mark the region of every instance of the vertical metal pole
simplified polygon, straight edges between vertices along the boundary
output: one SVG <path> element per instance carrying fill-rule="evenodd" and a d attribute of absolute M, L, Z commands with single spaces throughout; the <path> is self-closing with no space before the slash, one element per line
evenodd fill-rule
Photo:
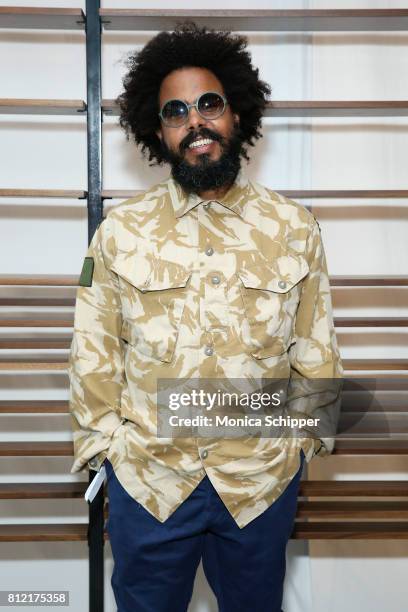
<path fill-rule="evenodd" d="M 104 612 L 104 494 L 102 486 L 89 506 L 88 544 L 89 550 L 89 612 Z M 97 472 L 89 471 L 89 482 L 90 484 Z"/>
<path fill-rule="evenodd" d="M 101 100 L 101 23 L 99 15 L 100 0 L 86 0 L 86 46 L 87 68 L 87 131 L 88 187 L 88 242 L 90 242 L 98 224 L 101 220 L 103 215 L 103 204 L 101 195 L 102 181 L 102 123 Z"/>
<path fill-rule="evenodd" d="M 101 72 L 101 23 L 99 15 L 100 0 L 86 0 L 86 52 L 87 74 L 87 149 L 88 171 L 88 243 L 90 242 L 99 222 L 101 221 L 103 213 L 103 204 L 101 194 L 102 179 L 101 174 L 102 165 L 101 161 L 102 151 Z M 89 612 L 103 612 L 104 607 L 104 494 L 102 486 L 89 507 L 88 545 L 89 549 Z M 94 478 L 95 472 L 89 471 L 89 483 Z"/>

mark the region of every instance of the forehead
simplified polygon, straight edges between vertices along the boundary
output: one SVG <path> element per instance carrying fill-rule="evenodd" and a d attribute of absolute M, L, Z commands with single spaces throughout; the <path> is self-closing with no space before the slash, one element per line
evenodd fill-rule
<path fill-rule="evenodd" d="M 198 96 L 204 92 L 209 90 L 218 92 L 224 94 L 223 86 L 214 73 L 207 69 L 195 67 L 187 67 L 170 72 L 164 79 L 161 84 L 159 96 L 160 103 L 173 98 L 178 98 L 188 102 L 194 102 Z"/>

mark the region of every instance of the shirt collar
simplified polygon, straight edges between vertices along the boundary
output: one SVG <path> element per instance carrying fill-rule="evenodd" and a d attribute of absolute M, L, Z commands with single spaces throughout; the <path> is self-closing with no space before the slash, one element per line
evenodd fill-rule
<path fill-rule="evenodd" d="M 244 206 L 248 200 L 250 189 L 250 183 L 245 172 L 241 167 L 233 184 L 229 189 L 223 198 L 215 200 L 243 218 Z M 179 183 L 170 176 L 168 179 L 168 186 L 174 211 L 176 217 L 181 217 L 200 203 L 206 201 L 197 194 L 194 193 L 188 194 L 183 190 Z"/>

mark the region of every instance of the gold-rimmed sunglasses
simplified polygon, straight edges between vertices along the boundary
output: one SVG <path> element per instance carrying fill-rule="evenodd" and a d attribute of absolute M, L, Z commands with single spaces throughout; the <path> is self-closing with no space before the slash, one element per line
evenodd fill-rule
<path fill-rule="evenodd" d="M 218 92 L 208 91 L 200 95 L 194 103 L 190 104 L 178 99 L 172 99 L 165 102 L 158 114 L 165 125 L 169 127 L 179 127 L 186 123 L 189 115 L 190 109 L 195 107 L 200 116 L 210 120 L 218 118 L 223 114 L 228 103 L 225 97 Z"/>

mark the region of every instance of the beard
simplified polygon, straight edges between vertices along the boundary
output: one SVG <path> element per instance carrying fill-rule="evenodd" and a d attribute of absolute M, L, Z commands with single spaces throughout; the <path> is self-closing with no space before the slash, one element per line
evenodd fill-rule
<path fill-rule="evenodd" d="M 239 124 L 235 122 L 231 137 L 227 140 L 206 127 L 195 133 L 190 133 L 180 144 L 181 154 L 176 153 L 168 148 L 166 144 L 162 139 L 162 151 L 164 159 L 171 165 L 171 175 L 187 193 L 199 193 L 219 188 L 228 185 L 232 185 L 241 167 L 241 155 L 243 148 L 243 139 Z M 195 164 L 190 164 L 185 158 L 183 153 L 198 136 L 220 142 L 221 154 L 218 160 L 211 160 L 210 155 L 206 153 L 197 155 Z"/>

